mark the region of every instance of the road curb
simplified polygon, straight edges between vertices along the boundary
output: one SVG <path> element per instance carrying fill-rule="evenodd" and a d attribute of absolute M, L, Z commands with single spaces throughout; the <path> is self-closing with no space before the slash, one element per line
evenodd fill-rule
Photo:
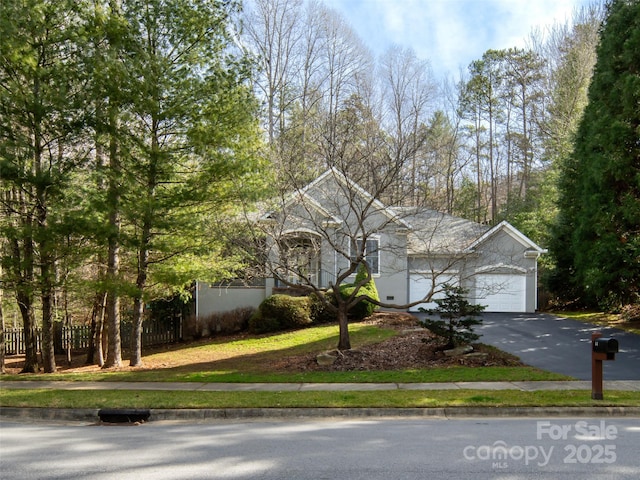
<path fill-rule="evenodd" d="M 640 416 L 640 407 L 559 407 L 555 408 L 541 407 L 441 407 L 437 408 L 259 408 L 237 409 L 203 409 L 185 410 L 179 409 L 151 410 L 151 420 L 198 420 L 219 419 L 286 418 L 370 418 L 393 417 L 437 417 L 446 418 L 469 417 L 611 417 Z"/>
<path fill-rule="evenodd" d="M 0 419 L 5 420 L 9 419 L 16 420 L 32 420 L 55 421 L 67 421 L 96 422 L 99 420 L 98 413 L 99 409 L 75 409 L 53 408 L 31 408 L 9 407 L 0 407 Z"/>
<path fill-rule="evenodd" d="M 206 409 L 151 409 L 150 421 L 188 421 L 203 422 L 219 420 L 284 419 L 350 418 L 417 417 L 452 418 L 475 417 L 640 417 L 640 407 L 602 407 L 455 407 L 433 408 L 250 408 Z M 98 409 L 68 409 L 0 407 L 0 419 L 5 420 L 58 421 L 72 421 L 98 423 Z"/>

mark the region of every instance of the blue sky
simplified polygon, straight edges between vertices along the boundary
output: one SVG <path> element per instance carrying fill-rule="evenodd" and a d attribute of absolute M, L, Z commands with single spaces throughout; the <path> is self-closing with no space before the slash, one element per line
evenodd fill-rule
<path fill-rule="evenodd" d="M 574 9 L 591 4 L 598 0 L 323 0 L 326 5 L 342 13 L 367 46 L 377 55 L 385 51 L 388 46 L 394 44 L 412 48 L 419 58 L 429 60 L 435 75 L 439 79 L 447 75 L 458 78 L 461 68 L 466 69 L 470 62 L 480 58 L 486 50 L 526 46 L 527 39 L 533 28 L 544 29 L 556 22 L 562 23 L 571 19 Z"/>

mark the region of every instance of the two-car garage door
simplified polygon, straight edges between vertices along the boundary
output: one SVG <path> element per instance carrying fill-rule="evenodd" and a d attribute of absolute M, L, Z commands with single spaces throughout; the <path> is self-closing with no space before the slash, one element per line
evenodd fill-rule
<path fill-rule="evenodd" d="M 479 274 L 473 277 L 474 288 L 469 292 L 470 302 L 487 306 L 485 312 L 526 312 L 526 278 L 524 274 L 491 274 Z M 431 287 L 431 277 L 418 273 L 410 275 L 410 302 L 419 301 Z M 433 302 L 428 304 L 421 304 L 411 309 L 416 311 L 419 307 L 430 308 L 435 308 L 437 304 Z M 449 283 L 456 284 L 451 277 L 445 279 L 441 278 L 437 280 L 439 284 Z M 435 295 L 434 298 L 441 298 L 443 295 Z"/>

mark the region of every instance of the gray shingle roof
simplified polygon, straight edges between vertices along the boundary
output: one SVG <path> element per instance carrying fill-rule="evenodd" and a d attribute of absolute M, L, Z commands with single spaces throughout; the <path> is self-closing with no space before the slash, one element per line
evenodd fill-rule
<path fill-rule="evenodd" d="M 408 236 L 408 255 L 447 254 L 462 252 L 476 240 L 488 231 L 490 227 L 457 217 L 425 208 L 415 207 L 393 207 L 393 211 L 411 225 L 412 229 Z"/>

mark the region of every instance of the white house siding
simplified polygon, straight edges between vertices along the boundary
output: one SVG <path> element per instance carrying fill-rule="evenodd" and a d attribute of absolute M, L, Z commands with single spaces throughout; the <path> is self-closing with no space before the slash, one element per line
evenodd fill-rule
<path fill-rule="evenodd" d="M 375 225 L 384 225 L 385 229 L 371 236 L 377 238 L 379 242 L 379 273 L 373 276 L 381 302 L 398 305 L 405 305 L 408 294 L 407 276 L 408 262 L 406 254 L 407 246 L 407 239 L 406 232 L 389 223 L 388 219 L 382 217 L 382 213 L 378 215 L 372 215 L 369 220 Z M 350 260 L 339 254 L 335 254 L 335 260 L 337 264 L 336 272 L 343 271 L 349 267 Z M 342 251 L 349 252 L 347 245 L 351 237 L 345 237 Z M 354 281 L 355 274 L 346 280 L 346 282 Z M 375 227 L 369 226 L 370 231 L 374 231 Z"/>
<path fill-rule="evenodd" d="M 210 286 L 209 284 L 198 282 L 198 289 L 195 297 L 196 305 L 196 314 L 198 318 L 205 318 L 215 313 L 222 313 L 234 310 L 238 308 L 251 307 L 257 308 L 264 299 L 268 296 L 266 287 L 226 287 Z"/>
<path fill-rule="evenodd" d="M 402 305 L 406 302 L 407 294 L 407 259 L 406 255 L 398 252 L 406 252 L 406 235 L 392 232 L 384 232 L 380 234 L 380 275 L 375 278 L 376 286 L 381 302 Z"/>
<path fill-rule="evenodd" d="M 430 290 L 434 282 L 430 272 L 411 272 L 409 279 L 409 301 L 412 303 L 422 300 Z M 440 275 L 435 281 L 435 291 L 430 302 L 422 302 L 410 308 L 410 311 L 417 311 L 421 308 L 428 309 L 432 309 L 437 307 L 435 300 L 443 298 L 445 293 L 441 289 L 445 284 L 456 285 L 460 282 L 456 275 Z"/>

